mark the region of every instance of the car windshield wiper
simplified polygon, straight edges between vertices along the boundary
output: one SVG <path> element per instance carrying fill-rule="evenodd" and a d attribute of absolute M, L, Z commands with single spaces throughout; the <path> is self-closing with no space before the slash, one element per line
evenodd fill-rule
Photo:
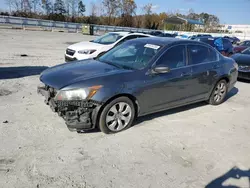
<path fill-rule="evenodd" d="M 125 69 L 131 70 L 135 70 L 135 68 L 124 65 L 120 65 Z"/>

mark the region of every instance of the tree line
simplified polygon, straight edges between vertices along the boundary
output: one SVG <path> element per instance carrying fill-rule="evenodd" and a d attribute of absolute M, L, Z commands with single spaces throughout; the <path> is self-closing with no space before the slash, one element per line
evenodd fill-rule
<path fill-rule="evenodd" d="M 184 30 L 189 31 L 197 29 L 194 25 L 188 25 L 190 24 L 176 26 L 171 24 L 164 24 L 165 19 L 170 16 L 176 15 L 184 18 L 200 20 L 205 23 L 205 30 L 208 31 L 212 28 L 216 28 L 219 24 L 219 19 L 217 16 L 206 13 L 197 14 L 191 8 L 187 14 L 180 14 L 178 11 L 174 12 L 170 12 L 154 13 L 154 8 L 153 4 L 149 3 L 139 7 L 134 0 L 103 0 L 99 3 L 91 2 L 88 11 L 90 15 L 86 15 L 86 6 L 82 0 L 5 0 L 9 10 L 6 12 L 1 12 L 0 15 L 7 15 L 43 19 L 58 21 L 65 21 L 81 23 L 105 25 L 132 27 L 152 29 L 163 29 L 164 27 L 168 30 Z"/>

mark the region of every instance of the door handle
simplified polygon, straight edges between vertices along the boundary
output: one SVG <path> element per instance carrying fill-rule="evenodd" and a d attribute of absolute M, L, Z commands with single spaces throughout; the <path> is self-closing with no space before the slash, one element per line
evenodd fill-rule
<path fill-rule="evenodd" d="M 184 72 L 182 74 L 181 72 L 181 77 L 185 77 L 190 76 L 193 74 Z"/>
<path fill-rule="evenodd" d="M 213 67 L 214 69 L 219 68 L 222 66 L 218 64 L 215 64 Z"/>

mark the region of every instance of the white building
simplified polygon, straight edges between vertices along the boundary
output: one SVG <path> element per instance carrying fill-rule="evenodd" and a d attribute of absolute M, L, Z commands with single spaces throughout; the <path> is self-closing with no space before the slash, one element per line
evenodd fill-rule
<path fill-rule="evenodd" d="M 250 25 L 225 25 L 220 29 L 224 30 L 228 30 L 230 33 L 235 34 L 237 33 L 250 34 Z"/>

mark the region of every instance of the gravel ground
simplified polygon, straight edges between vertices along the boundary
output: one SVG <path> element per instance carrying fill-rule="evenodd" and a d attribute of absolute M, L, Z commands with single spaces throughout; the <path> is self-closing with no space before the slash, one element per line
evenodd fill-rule
<path fill-rule="evenodd" d="M 228 100 L 221 105 L 216 107 L 200 103 L 193 105 L 147 116 L 139 119 L 135 126 L 123 132 L 112 135 L 106 135 L 100 132 L 92 132 L 80 134 L 69 132 L 63 120 L 51 111 L 49 107 L 44 104 L 43 98 L 36 93 L 36 88 L 39 83 L 39 73 L 46 68 L 64 62 L 64 50 L 69 44 L 84 40 L 89 40 L 90 36 L 84 36 L 80 34 L 0 29 L 0 138 L 0 188 L 16 188 L 71 187 L 102 188 L 164 188 L 169 187 L 177 188 L 218 187 L 214 185 L 237 185 L 241 187 L 249 187 L 250 147 L 250 83 L 238 82 L 230 94 Z M 27 57 L 21 57 L 20 54 L 27 54 Z M 214 184 L 209 184 L 212 180 Z"/>

